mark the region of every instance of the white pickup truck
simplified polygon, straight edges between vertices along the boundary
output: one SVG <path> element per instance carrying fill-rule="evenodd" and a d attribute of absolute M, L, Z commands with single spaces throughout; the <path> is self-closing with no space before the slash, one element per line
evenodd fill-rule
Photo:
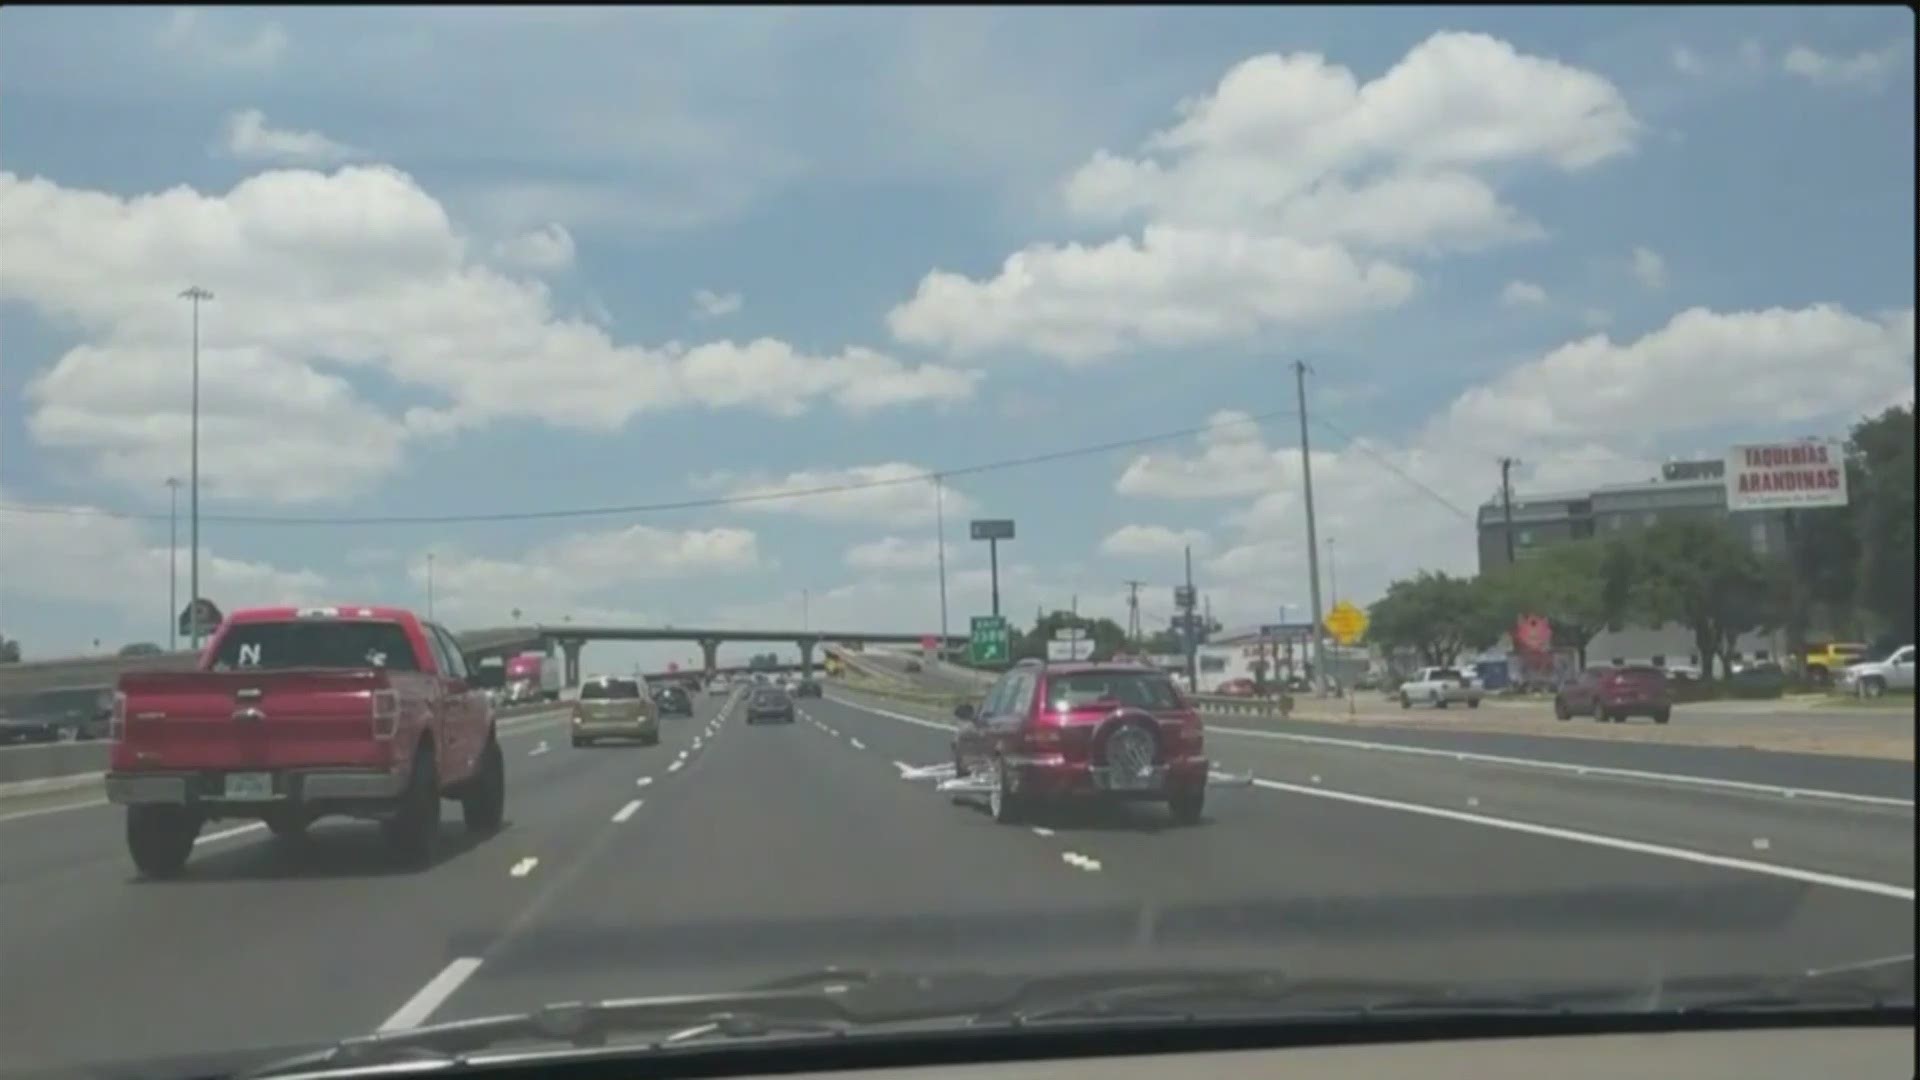
<path fill-rule="evenodd" d="M 1915 688 L 1915 646 L 1907 645 L 1894 651 L 1883 660 L 1850 664 L 1840 674 L 1837 683 L 1842 692 L 1876 698 L 1889 690 L 1912 692 Z"/>
<path fill-rule="evenodd" d="M 1473 675 L 1452 667 L 1424 667 L 1416 670 L 1412 676 L 1400 686 L 1398 693 L 1403 709 L 1409 709 L 1416 703 L 1424 703 L 1437 708 L 1445 708 L 1454 703 L 1464 703 L 1470 708 L 1478 708 L 1484 691 Z"/>

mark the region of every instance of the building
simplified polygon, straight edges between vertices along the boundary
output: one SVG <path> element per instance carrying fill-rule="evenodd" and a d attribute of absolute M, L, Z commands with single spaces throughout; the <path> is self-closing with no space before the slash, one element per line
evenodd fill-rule
<path fill-rule="evenodd" d="M 1666 462 L 1658 479 L 1598 487 L 1590 490 L 1537 494 L 1514 494 L 1512 501 L 1512 544 L 1514 561 L 1524 560 L 1557 543 L 1614 535 L 1676 517 L 1708 517 L 1730 521 L 1759 556 L 1778 556 L 1786 551 L 1785 511 L 1730 512 L 1727 507 L 1724 460 Z M 1589 663 L 1642 663 L 1698 669 L 1702 664 L 1687 630 L 1673 626 L 1660 628 L 1630 627 L 1601 633 L 1588 647 Z M 1506 511 L 1498 497 L 1479 508 L 1477 545 L 1480 573 L 1488 573 L 1508 564 Z M 1736 643 L 1737 659 L 1752 662 L 1780 659 L 1784 645 L 1782 633 L 1745 635 Z"/>

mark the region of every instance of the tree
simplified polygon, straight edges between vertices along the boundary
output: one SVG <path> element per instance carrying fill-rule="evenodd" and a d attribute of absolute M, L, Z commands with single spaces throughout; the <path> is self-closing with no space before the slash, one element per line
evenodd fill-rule
<path fill-rule="evenodd" d="M 1036 658 L 1044 659 L 1047 654 L 1046 642 L 1053 639 L 1057 630 L 1076 625 L 1093 641 L 1092 659 L 1107 659 L 1118 653 L 1128 652 L 1130 646 L 1125 631 L 1111 619 L 1077 616 L 1070 612 L 1058 611 L 1039 617 L 1031 631 L 1018 635 L 1012 645 L 1013 660 Z"/>
<path fill-rule="evenodd" d="M 1876 637 L 1898 637 L 1897 645 L 1910 641 L 1915 621 L 1916 552 L 1915 515 L 1915 421 L 1912 405 L 1894 407 L 1855 426 L 1849 440 L 1849 493 L 1860 535 L 1856 597 L 1859 606 L 1874 617 Z"/>
<path fill-rule="evenodd" d="M 1783 563 L 1763 561 L 1722 521 L 1700 518 L 1679 518 L 1656 522 L 1634 539 L 1634 584 L 1631 592 L 1633 607 L 1648 620 L 1681 624 L 1692 633 L 1706 679 L 1714 679 L 1714 658 L 1720 658 L 1722 670 L 1730 671 L 1735 642 L 1741 634 L 1780 626 L 1789 608 L 1786 592 L 1792 570 Z"/>
<path fill-rule="evenodd" d="M 21 655 L 20 647 L 17 640 L 0 635 L 0 663 L 20 663 Z"/>
<path fill-rule="evenodd" d="M 1470 579 L 1423 571 L 1414 578 L 1391 583 L 1382 599 L 1370 606 L 1367 638 L 1390 647 L 1413 649 L 1425 666 L 1451 665 L 1462 652 L 1490 647 L 1510 623 L 1503 618 L 1487 579 Z"/>
<path fill-rule="evenodd" d="M 142 642 L 128 644 L 120 649 L 118 655 L 122 657 L 137 657 L 159 655 L 164 651 L 157 644 Z"/>
<path fill-rule="evenodd" d="M 1633 561 L 1630 547 L 1622 542 L 1594 539 L 1553 545 L 1540 549 L 1534 557 L 1514 563 L 1486 581 L 1484 598 L 1506 630 L 1522 615 L 1544 616 L 1552 627 L 1554 644 L 1574 648 L 1581 668 L 1585 668 L 1587 647 L 1601 631 L 1621 626 L 1629 616 Z"/>

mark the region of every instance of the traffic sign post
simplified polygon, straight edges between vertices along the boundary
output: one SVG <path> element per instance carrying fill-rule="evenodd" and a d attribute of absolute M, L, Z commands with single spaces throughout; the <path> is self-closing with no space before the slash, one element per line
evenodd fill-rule
<path fill-rule="evenodd" d="M 972 617 L 970 627 L 970 660 L 975 666 L 994 665 L 1005 665 L 1010 659 L 1010 636 L 1005 619 L 998 615 Z"/>
<path fill-rule="evenodd" d="M 996 619 L 1000 614 L 1000 607 L 997 574 L 997 543 L 1001 540 L 1012 540 L 1015 534 L 1014 521 L 1010 519 L 978 519 L 970 522 L 970 535 L 973 540 L 985 540 L 989 542 L 990 552 L 990 572 L 992 612 Z"/>

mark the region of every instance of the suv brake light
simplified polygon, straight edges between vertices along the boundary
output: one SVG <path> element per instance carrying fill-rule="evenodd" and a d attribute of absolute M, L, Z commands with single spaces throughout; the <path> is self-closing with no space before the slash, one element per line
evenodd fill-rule
<path fill-rule="evenodd" d="M 109 739 L 117 741 L 124 739 L 127 712 L 126 707 L 127 699 L 125 693 L 117 690 L 113 692 L 109 726 Z"/>
<path fill-rule="evenodd" d="M 372 730 L 374 738 L 384 740 L 392 739 L 397 731 L 399 715 L 398 695 L 394 690 L 389 689 L 376 691 L 372 694 Z"/>

